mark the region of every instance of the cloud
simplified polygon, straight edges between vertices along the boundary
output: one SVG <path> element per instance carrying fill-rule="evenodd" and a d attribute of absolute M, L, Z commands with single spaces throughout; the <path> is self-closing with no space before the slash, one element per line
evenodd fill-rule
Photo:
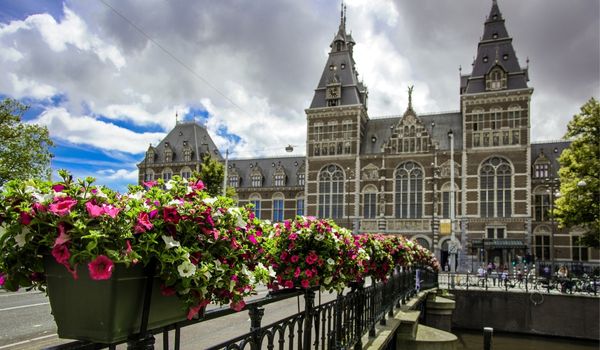
<path fill-rule="evenodd" d="M 73 116 L 64 107 L 50 107 L 31 122 L 47 126 L 52 137 L 68 141 L 75 144 L 79 144 L 91 146 L 101 150 L 123 152 L 133 154 L 138 154 L 144 152 L 148 147 L 149 142 L 155 144 L 166 135 L 163 133 L 136 133 L 130 130 L 86 116 Z"/>
<path fill-rule="evenodd" d="M 113 170 L 115 169 L 106 169 L 96 172 L 105 180 L 124 180 L 131 181 L 135 183 L 138 179 L 138 170 L 136 169 L 132 170 L 122 169 Z"/>

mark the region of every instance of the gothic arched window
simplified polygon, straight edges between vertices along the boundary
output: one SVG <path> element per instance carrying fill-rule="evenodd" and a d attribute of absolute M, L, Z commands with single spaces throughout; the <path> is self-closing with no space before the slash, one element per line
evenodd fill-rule
<path fill-rule="evenodd" d="M 423 194 L 423 172 L 420 166 L 414 162 L 410 161 L 400 165 L 396 170 L 395 181 L 395 216 L 398 218 L 422 218 Z"/>
<path fill-rule="evenodd" d="M 319 218 L 340 218 L 343 214 L 343 198 L 344 174 L 341 168 L 335 165 L 329 165 L 321 170 L 318 177 L 319 185 L 319 191 L 318 214 Z"/>
<path fill-rule="evenodd" d="M 480 212 L 481 217 L 508 217 L 512 214 L 511 207 L 512 203 L 511 199 L 512 191 L 512 170 L 510 164 L 506 159 L 498 157 L 494 157 L 485 161 L 480 168 Z"/>

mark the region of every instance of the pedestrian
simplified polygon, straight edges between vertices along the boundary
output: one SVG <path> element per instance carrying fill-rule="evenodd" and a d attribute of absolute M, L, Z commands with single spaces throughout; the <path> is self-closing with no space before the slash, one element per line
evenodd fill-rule
<path fill-rule="evenodd" d="M 500 276 L 501 282 L 502 285 L 503 283 L 506 288 L 508 281 L 508 273 L 506 269 L 503 269 Z"/>
<path fill-rule="evenodd" d="M 491 277 L 493 281 L 493 286 L 496 286 L 496 281 L 498 277 L 498 271 L 497 273 L 496 269 L 492 269 L 491 273 Z"/>

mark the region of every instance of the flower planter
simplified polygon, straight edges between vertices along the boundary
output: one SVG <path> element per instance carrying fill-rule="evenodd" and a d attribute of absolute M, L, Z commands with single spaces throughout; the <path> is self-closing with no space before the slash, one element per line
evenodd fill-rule
<path fill-rule="evenodd" d="M 45 257 L 44 262 L 47 281 L 47 289 L 52 310 L 58 329 L 58 337 L 101 343 L 111 343 L 125 341 L 129 336 L 140 332 L 143 307 L 146 277 L 142 266 L 127 266 L 117 263 L 109 280 L 91 280 L 86 266 L 80 264 L 77 269 L 78 279 L 74 279 L 64 266 L 58 264 L 50 257 Z M 186 308 L 177 296 L 163 296 L 160 292 L 160 280 L 154 277 L 148 324 L 148 330 L 186 319 Z"/>

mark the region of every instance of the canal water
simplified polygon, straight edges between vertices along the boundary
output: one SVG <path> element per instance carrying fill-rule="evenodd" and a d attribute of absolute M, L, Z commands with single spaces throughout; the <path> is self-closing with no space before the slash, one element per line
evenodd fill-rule
<path fill-rule="evenodd" d="M 501 333 L 495 332 L 493 336 L 492 346 L 492 350 L 596 350 L 600 349 L 600 342 L 596 341 L 577 340 L 561 338 L 554 338 L 542 336 L 525 335 L 510 333 Z M 458 343 L 457 350 L 479 350 L 483 349 L 483 330 L 479 332 L 467 330 L 453 330 L 453 332 L 458 338 Z"/>

